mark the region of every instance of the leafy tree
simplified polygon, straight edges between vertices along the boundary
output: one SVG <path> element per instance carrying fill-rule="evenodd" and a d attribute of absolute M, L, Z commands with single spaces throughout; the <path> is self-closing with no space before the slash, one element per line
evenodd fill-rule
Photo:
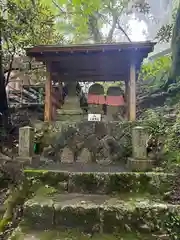
<path fill-rule="evenodd" d="M 146 81 L 148 81 L 148 90 L 150 91 L 154 91 L 160 88 L 161 87 L 168 81 L 171 64 L 171 56 L 163 56 L 156 59 L 152 62 L 149 62 L 142 65 L 141 70 L 139 75 L 139 79 Z"/>
<path fill-rule="evenodd" d="M 79 1 L 78 0 L 79 4 L 73 5 L 70 1 L 66 1 L 62 7 L 62 1 L 54 0 L 52 2 L 61 15 L 63 13 L 63 19 L 61 16 L 57 22 L 58 29 L 62 31 L 66 34 L 71 31 L 69 38 L 71 38 L 72 42 L 94 42 L 98 43 L 105 42 L 110 42 L 118 40 L 123 36 L 129 41 L 131 41 L 128 35 L 130 30 L 128 24 L 129 17 L 131 17 L 133 13 L 137 13 L 140 12 L 144 14 L 148 13 L 150 9 L 148 4 L 144 1 L 114 0 L 99 0 L 93 1 L 88 5 L 87 0 Z"/>
<path fill-rule="evenodd" d="M 6 80 L 7 83 L 13 63 L 14 57 L 17 56 L 23 56 L 25 48 L 33 45 L 44 44 L 50 44 L 59 42 L 63 39 L 62 36 L 57 34 L 55 28 L 54 21 L 55 19 L 53 14 L 49 8 L 45 6 L 43 6 L 39 0 L 35 3 L 32 1 L 25 1 L 9 0 L 7 3 L 8 14 L 8 18 L 4 23 L 3 32 L 2 30 L 3 38 L 3 45 L 4 55 L 9 65 L 7 68 L 8 70 L 8 76 Z"/>
<path fill-rule="evenodd" d="M 55 43 L 59 42 L 63 40 L 62 35 L 58 34 L 56 31 L 54 22 L 55 18 L 53 13 L 49 7 L 42 4 L 40 0 L 35 1 L 31 0 L 24 1 L 22 0 L 8 0 L 5 6 L 3 6 L 4 1 L 0 1 L 1 9 L 1 13 L 4 9 L 7 13 L 8 17 L 4 20 L 1 16 L 0 23 L 1 30 L 0 28 L 1 37 L 0 35 L 1 42 L 0 46 L 3 52 L 1 50 L 0 67 L 1 72 L 0 77 L 0 95 L 1 107 L 0 111 L 3 113 L 7 111 L 8 107 L 7 106 L 6 94 L 5 87 L 7 83 L 10 76 L 11 71 L 13 67 L 13 62 L 16 57 L 22 56 L 25 52 L 25 48 L 34 45 Z M 3 73 L 3 63 L 8 63 L 4 64 L 5 70 L 8 72 L 6 80 Z"/>
<path fill-rule="evenodd" d="M 171 23 L 166 24 L 161 27 L 158 31 L 156 37 L 156 39 L 160 42 L 165 42 L 169 43 L 170 42 L 172 38 L 173 30 L 176 18 L 177 8 L 178 10 L 178 3 L 177 5 L 178 1 L 176 0 L 172 0 L 173 7 L 172 18 L 172 19 Z"/>

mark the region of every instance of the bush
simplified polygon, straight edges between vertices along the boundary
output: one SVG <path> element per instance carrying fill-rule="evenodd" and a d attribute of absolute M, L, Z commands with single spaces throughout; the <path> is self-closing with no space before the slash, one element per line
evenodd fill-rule
<path fill-rule="evenodd" d="M 167 137 L 165 143 L 165 148 L 168 158 L 169 161 L 171 162 L 180 163 L 180 114 L 178 117 L 177 115 L 176 121 L 172 126 L 172 127 L 167 128 Z"/>
<path fill-rule="evenodd" d="M 176 163 L 176 164 L 180 164 L 180 115 L 178 116 L 174 122 L 170 121 L 164 117 L 164 110 L 163 108 L 159 108 L 155 110 L 147 110 L 144 114 L 142 118 L 142 125 L 146 127 L 151 137 L 157 139 L 157 144 L 159 141 L 163 142 L 163 158 L 165 165 L 166 166 L 170 167 L 170 165 Z"/>

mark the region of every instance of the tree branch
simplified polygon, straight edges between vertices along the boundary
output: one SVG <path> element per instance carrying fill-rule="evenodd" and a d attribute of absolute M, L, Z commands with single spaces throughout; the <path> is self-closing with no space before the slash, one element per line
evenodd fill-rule
<path fill-rule="evenodd" d="M 8 72 L 7 76 L 5 80 L 5 86 L 8 84 L 10 76 L 13 66 L 14 57 L 16 52 L 16 48 L 14 44 L 10 41 L 13 47 L 12 46 L 13 50 L 11 51 L 10 52 L 10 47 L 9 42 L 5 35 L 4 34 L 4 39 L 7 45 L 8 51 L 11 57 L 9 58 L 11 58 L 10 61 L 9 65 Z"/>
<path fill-rule="evenodd" d="M 7 85 L 9 81 L 11 72 L 13 67 L 13 63 L 15 54 L 15 51 L 14 54 L 11 55 L 11 59 L 10 62 L 7 76 L 5 80 L 5 84 L 7 87 Z"/>
<path fill-rule="evenodd" d="M 125 35 L 129 42 L 132 42 L 130 38 L 126 32 L 123 28 L 123 27 L 120 26 L 119 21 L 117 24 L 118 27 L 117 28 L 122 31 L 124 35 Z"/>
<path fill-rule="evenodd" d="M 59 6 L 56 2 L 55 0 L 52 0 L 52 2 L 55 6 L 55 7 L 59 9 L 62 13 L 67 14 L 66 10 L 65 12 L 64 9 Z"/>
<path fill-rule="evenodd" d="M 98 20 L 96 16 L 95 15 L 91 15 L 90 14 L 88 23 L 89 29 L 93 37 L 93 40 L 98 43 L 100 43 L 102 39 L 101 33 L 100 32 L 98 28 Z"/>
<path fill-rule="evenodd" d="M 118 17 L 117 20 L 116 25 L 114 30 L 116 29 L 117 29 L 121 30 L 128 40 L 130 42 L 132 42 L 130 38 L 126 32 L 123 28 L 122 25 L 121 27 L 118 21 Z M 109 25 L 113 25 L 112 24 L 103 14 L 99 14 L 100 17 L 103 18 L 104 22 L 105 20 Z M 112 33 L 113 34 L 114 31 Z"/>
<path fill-rule="evenodd" d="M 118 19 L 117 15 L 113 14 L 113 18 L 112 25 L 107 37 L 107 42 L 112 42 L 113 36 L 113 34 L 116 28 L 116 26 Z"/>

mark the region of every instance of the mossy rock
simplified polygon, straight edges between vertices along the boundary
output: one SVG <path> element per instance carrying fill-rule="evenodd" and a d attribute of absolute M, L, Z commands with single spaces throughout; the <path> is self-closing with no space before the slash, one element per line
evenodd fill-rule
<path fill-rule="evenodd" d="M 72 194 L 61 194 L 59 195 L 55 195 L 51 197 L 36 197 L 26 202 L 24 210 L 24 222 L 34 229 L 53 229 L 54 227 L 61 228 L 76 228 L 82 231 L 91 233 L 97 232 L 112 233 L 124 231 L 128 233 L 134 231 L 145 232 L 149 233 L 158 231 L 160 230 L 165 231 L 168 226 L 170 217 L 180 217 L 180 205 L 172 205 L 159 201 L 155 202 L 147 198 L 139 197 L 130 198 L 125 200 L 119 197 L 112 197 L 105 195 L 94 195 Z"/>
<path fill-rule="evenodd" d="M 58 172 L 54 171 L 40 170 L 29 169 L 24 171 L 27 178 L 30 178 L 36 181 L 40 181 L 42 184 L 52 186 L 58 188 L 59 184 L 60 183 L 64 182 L 68 182 L 69 176 L 69 174 L 65 172 Z"/>
<path fill-rule="evenodd" d="M 101 173 L 103 174 L 87 173 L 73 173 L 69 175 L 69 177 L 68 192 L 72 192 L 89 193 L 101 193 L 105 192 L 105 189 L 104 189 L 106 181 L 106 176 L 108 175 Z"/>
<path fill-rule="evenodd" d="M 166 192 L 170 192 L 172 188 L 172 183 L 175 181 L 176 175 L 172 174 L 160 173 L 156 172 L 142 173 L 129 172 L 111 173 L 93 173 L 89 172 L 83 173 L 73 172 L 75 173 L 53 171 L 33 170 L 25 170 L 25 173 L 28 178 L 31 178 L 41 182 L 43 184 L 55 187 L 57 190 L 61 183 L 67 184 L 67 188 L 64 188 L 64 191 L 82 193 L 94 193 L 107 194 L 116 193 L 141 192 L 148 192 L 152 194 L 162 194 L 162 195 Z M 61 186 L 61 192 L 63 189 Z"/>
<path fill-rule="evenodd" d="M 77 230 L 65 231 L 57 230 L 39 231 L 37 232 L 30 230 L 23 231 L 21 228 L 17 228 L 9 239 L 10 240 L 27 240 L 31 239 L 32 235 L 34 238 L 32 239 L 41 240 L 90 240 L 88 239 L 96 240 L 156 240 L 158 239 L 158 235 L 154 234 L 139 234 L 135 232 L 129 233 L 124 233 L 111 235 L 105 234 L 97 234 L 91 235 L 82 233 Z M 160 238 L 163 240 L 166 238 Z"/>
<path fill-rule="evenodd" d="M 38 196 L 39 202 L 40 203 L 38 203 L 34 201 L 28 201 L 28 209 L 26 203 L 24 217 L 25 217 L 24 221 L 23 221 L 25 225 L 33 226 L 35 230 L 36 229 L 45 229 L 45 230 L 53 227 L 54 223 L 54 216 L 53 205 L 53 201 L 51 200 L 46 199 L 47 197 Z"/>

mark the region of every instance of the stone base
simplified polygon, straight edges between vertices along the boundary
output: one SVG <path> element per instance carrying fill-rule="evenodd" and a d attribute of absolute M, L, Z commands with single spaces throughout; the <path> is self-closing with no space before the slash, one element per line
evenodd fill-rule
<path fill-rule="evenodd" d="M 127 167 L 129 170 L 134 171 L 145 171 L 152 170 L 152 169 L 154 166 L 154 160 L 150 160 L 148 159 L 142 160 L 138 159 L 128 158 Z"/>
<path fill-rule="evenodd" d="M 39 167 L 40 163 L 40 156 L 26 157 L 19 157 L 21 156 L 15 158 L 17 159 L 15 159 L 21 166 L 22 164 L 23 169 L 25 167 Z"/>

